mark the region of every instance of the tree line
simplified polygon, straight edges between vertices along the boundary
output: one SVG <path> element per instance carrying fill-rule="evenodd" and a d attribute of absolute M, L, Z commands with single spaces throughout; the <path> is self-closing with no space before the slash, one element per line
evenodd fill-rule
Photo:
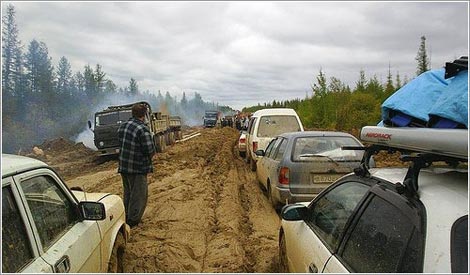
<path fill-rule="evenodd" d="M 227 111 L 232 110 L 227 106 L 219 106 L 215 103 L 205 102 L 197 91 L 192 98 L 188 98 L 184 92 L 180 101 L 167 91 L 164 95 L 159 91 L 155 93 L 148 90 L 140 91 L 136 79 L 130 78 L 128 87 L 118 87 L 108 76 L 100 64 L 84 66 L 82 71 L 73 72 L 69 61 L 64 55 L 54 67 L 52 59 L 49 55 L 47 45 L 43 42 L 34 39 L 25 47 L 19 39 L 19 31 L 16 22 L 16 11 L 14 6 L 10 4 L 6 8 L 5 14 L 2 19 L 2 152 L 9 153 L 16 153 L 20 150 L 26 150 L 46 140 L 60 136 L 72 139 L 82 131 L 86 129 L 86 121 L 92 119 L 94 112 L 111 105 L 125 104 L 138 101 L 148 101 L 155 110 L 167 112 L 171 115 L 180 115 L 186 124 L 202 123 L 202 117 L 205 109 L 223 109 Z"/>
<path fill-rule="evenodd" d="M 402 82 L 399 72 L 393 75 L 389 66 L 387 77 L 385 83 L 381 83 L 375 75 L 367 79 L 364 70 L 359 71 L 359 77 L 353 89 L 334 76 L 328 79 L 325 73 L 320 69 L 319 73 L 316 77 L 316 81 L 311 87 L 311 94 L 309 94 L 303 99 L 299 99 L 280 101 L 275 100 L 254 106 L 243 108 L 242 112 L 251 113 L 264 108 L 292 108 L 297 112 L 305 128 L 309 129 L 328 130 L 346 131 L 358 134 L 359 129 L 367 125 L 376 125 L 381 119 L 381 105 L 383 101 L 408 82 L 407 76 Z M 417 67 L 416 76 L 429 70 L 429 58 L 426 52 L 426 37 L 422 36 L 416 59 L 417 63 Z"/>

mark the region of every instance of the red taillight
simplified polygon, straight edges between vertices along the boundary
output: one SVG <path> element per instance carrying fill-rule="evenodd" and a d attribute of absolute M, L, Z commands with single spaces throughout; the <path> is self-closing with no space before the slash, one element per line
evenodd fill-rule
<path fill-rule="evenodd" d="M 289 184 L 289 168 L 285 167 L 281 167 L 279 174 L 279 183 L 282 184 Z"/>
<path fill-rule="evenodd" d="M 259 142 L 253 142 L 253 152 L 256 152 L 257 151 L 258 143 Z"/>
<path fill-rule="evenodd" d="M 245 143 L 246 141 L 246 139 L 244 138 L 240 138 L 239 141 L 241 143 Z"/>

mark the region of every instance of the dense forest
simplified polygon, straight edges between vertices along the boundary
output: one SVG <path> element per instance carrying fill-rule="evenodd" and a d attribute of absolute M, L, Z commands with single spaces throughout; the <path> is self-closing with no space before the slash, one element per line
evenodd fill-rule
<path fill-rule="evenodd" d="M 181 116 L 185 124 L 190 125 L 202 124 L 202 119 L 205 109 L 217 109 L 226 114 L 234 112 L 229 106 L 220 106 L 216 103 L 204 101 L 199 93 L 195 92 L 191 97 L 187 97 L 185 92 L 179 100 L 168 92 L 154 91 L 141 91 L 136 80 L 131 78 L 127 87 L 117 87 L 108 76 L 100 64 L 94 66 L 86 65 L 82 71 L 73 72 L 70 64 L 66 57 L 61 57 L 56 66 L 49 55 L 47 45 L 43 42 L 32 40 L 26 48 L 19 39 L 19 32 L 16 22 L 16 10 L 11 4 L 6 7 L 6 12 L 2 19 L 2 153 L 16 153 L 20 150 L 29 150 L 34 144 L 39 144 L 48 139 L 60 136 L 74 140 L 79 134 L 87 129 L 87 120 L 92 120 L 94 113 L 111 105 L 126 104 L 143 100 L 149 102 L 153 109 Z"/>
<path fill-rule="evenodd" d="M 44 42 L 33 40 L 26 47 L 19 39 L 19 32 L 16 22 L 14 5 L 6 6 L 6 12 L 2 19 L 2 152 L 15 153 L 21 150 L 27 150 L 36 144 L 40 144 L 45 140 L 61 136 L 74 140 L 82 133 L 87 132 L 87 120 L 93 119 L 93 113 L 109 106 L 145 100 L 149 102 L 154 109 L 168 112 L 172 115 L 180 115 L 186 125 L 201 125 L 205 109 L 217 109 L 226 114 L 234 114 L 230 107 L 204 101 L 199 93 L 195 92 L 192 98 L 188 98 L 185 92 L 179 101 L 168 92 L 154 91 L 140 91 L 136 79 L 130 78 L 128 87 L 118 87 L 108 76 L 100 64 L 84 66 L 82 71 L 73 72 L 70 64 L 66 57 L 61 57 L 55 67 L 49 54 L 47 46 Z M 327 77 L 321 69 L 318 74 L 309 94 L 303 99 L 268 102 L 245 108 L 241 111 L 248 113 L 264 108 L 286 107 L 296 109 L 306 129 L 325 129 L 347 131 L 357 130 L 366 125 L 376 125 L 380 120 L 380 106 L 384 100 L 408 81 L 407 77 L 402 81 L 398 72 L 392 74 L 389 66 L 386 83 L 381 83 L 375 75 L 367 79 L 365 71 L 361 70 L 354 88 L 351 88 L 336 77 Z M 424 35 L 416 57 L 417 65 L 417 75 L 428 70 L 429 62 L 426 52 Z"/>

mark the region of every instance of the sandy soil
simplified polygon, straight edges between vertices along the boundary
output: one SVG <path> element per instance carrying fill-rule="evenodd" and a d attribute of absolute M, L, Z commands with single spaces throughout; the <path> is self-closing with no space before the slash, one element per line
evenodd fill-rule
<path fill-rule="evenodd" d="M 260 273 L 277 272 L 278 258 L 278 231 L 280 223 L 279 217 L 267 200 L 256 180 L 256 176 L 238 155 L 236 147 L 238 131 L 228 128 L 221 129 L 188 129 L 201 131 L 201 135 L 167 148 L 166 152 L 156 155 L 153 161 L 156 171 L 149 175 L 149 193 L 148 204 L 141 224 L 132 229 L 124 260 L 124 272 L 161 272 L 174 273 L 223 272 L 230 273 L 239 272 Z M 52 166 L 62 175 L 69 187 L 79 186 L 88 192 L 110 192 L 122 196 L 121 176 L 117 173 L 117 160 L 113 158 L 101 158 L 81 144 L 71 144 L 62 138 L 37 146 L 43 151 L 35 155 Z"/>

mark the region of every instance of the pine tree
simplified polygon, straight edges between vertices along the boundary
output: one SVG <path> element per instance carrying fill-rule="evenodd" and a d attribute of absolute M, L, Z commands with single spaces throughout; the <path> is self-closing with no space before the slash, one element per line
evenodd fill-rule
<path fill-rule="evenodd" d="M 399 72 L 397 70 L 396 79 L 396 87 L 397 89 L 401 88 L 402 84 L 401 83 Z"/>
<path fill-rule="evenodd" d="M 358 92 L 363 92 L 365 91 L 366 79 L 364 70 L 361 69 L 360 72 L 359 80 L 356 82 L 356 86 L 355 90 Z"/>
<path fill-rule="evenodd" d="M 72 75 L 71 66 L 67 59 L 63 56 L 60 60 L 58 64 L 57 71 L 57 92 L 62 95 L 67 93 L 70 94 L 70 91 L 72 79 Z"/>
<path fill-rule="evenodd" d="M 138 86 L 136 80 L 133 78 L 131 78 L 129 84 L 128 91 L 130 96 L 135 96 L 139 94 Z"/>
<path fill-rule="evenodd" d="M 105 77 L 106 75 L 107 74 L 102 71 L 102 68 L 100 64 L 97 64 L 94 73 L 94 78 L 96 93 L 99 94 L 103 92 L 104 84 L 106 80 Z"/>
<path fill-rule="evenodd" d="M 419 48 L 416 58 L 415 58 L 418 63 L 417 65 L 417 69 L 416 74 L 419 75 L 429 70 L 429 59 L 426 52 L 426 40 L 425 36 L 422 36 L 421 38 L 421 42 Z"/>
<path fill-rule="evenodd" d="M 387 97 L 392 94 L 395 90 L 395 87 L 393 85 L 392 76 L 391 72 L 390 63 L 389 63 L 387 79 L 387 81 L 385 89 L 385 96 Z"/>
<path fill-rule="evenodd" d="M 6 12 L 2 19 L 2 82 L 2 95 L 14 95 L 15 86 L 15 79 L 19 79 L 20 72 L 17 70 L 22 68 L 21 51 L 21 43 L 18 37 L 19 33 L 16 22 L 16 12 L 13 5 L 9 4 Z"/>

